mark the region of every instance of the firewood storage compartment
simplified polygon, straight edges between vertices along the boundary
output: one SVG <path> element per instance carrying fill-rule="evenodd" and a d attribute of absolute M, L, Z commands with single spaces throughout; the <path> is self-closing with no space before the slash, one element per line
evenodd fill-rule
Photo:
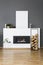
<path fill-rule="evenodd" d="M 30 39 L 31 45 L 31 50 L 38 50 L 38 28 L 31 28 L 31 35 Z"/>

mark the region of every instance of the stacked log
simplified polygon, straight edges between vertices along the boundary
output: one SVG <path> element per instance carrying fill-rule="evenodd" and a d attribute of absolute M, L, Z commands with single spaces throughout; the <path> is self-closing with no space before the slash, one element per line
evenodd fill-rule
<path fill-rule="evenodd" d="M 32 35 L 31 38 L 31 49 L 34 50 L 38 50 L 38 34 L 34 34 L 36 35 Z"/>

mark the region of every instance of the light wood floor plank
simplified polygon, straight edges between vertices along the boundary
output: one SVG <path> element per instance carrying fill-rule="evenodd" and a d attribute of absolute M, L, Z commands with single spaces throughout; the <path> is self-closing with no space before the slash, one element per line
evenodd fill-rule
<path fill-rule="evenodd" d="M 22 50 L 18 49 L 20 50 L 14 49 L 9 50 L 11 49 L 0 49 L 0 65 L 43 65 L 43 49 L 41 49 L 37 51 L 32 51 L 29 49 L 20 49 Z"/>

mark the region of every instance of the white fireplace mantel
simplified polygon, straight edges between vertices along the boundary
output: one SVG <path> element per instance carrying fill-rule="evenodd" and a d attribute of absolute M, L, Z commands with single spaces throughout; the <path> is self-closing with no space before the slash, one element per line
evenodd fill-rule
<path fill-rule="evenodd" d="M 13 36 L 31 36 L 30 33 L 31 35 L 31 30 L 30 32 L 31 28 L 25 29 L 20 30 L 22 29 L 18 29 L 14 28 L 16 29 L 12 28 L 3 28 L 3 48 L 30 48 L 31 47 L 29 42 L 27 45 L 27 43 L 25 44 L 20 43 L 22 44 L 16 44 L 18 43 L 14 44 L 13 41 Z M 39 36 L 38 41 L 38 46 L 40 49 L 40 28 L 38 28 L 38 36 L 39 34 L 38 38 Z M 5 40 L 6 38 L 9 42 L 10 40 L 10 43 L 6 42 Z M 35 33 L 36 32 L 32 33 L 35 34 Z M 33 27 L 32 29 L 34 29 Z M 37 29 L 36 27 L 35 29 Z"/>

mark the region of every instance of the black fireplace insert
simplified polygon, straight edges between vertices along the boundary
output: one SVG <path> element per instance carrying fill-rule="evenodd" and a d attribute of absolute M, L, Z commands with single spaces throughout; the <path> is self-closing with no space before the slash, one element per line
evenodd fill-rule
<path fill-rule="evenodd" d="M 16 42 L 17 44 L 20 43 L 18 44 L 23 43 L 30 43 L 30 36 L 13 36 L 13 41 L 14 45 Z"/>

